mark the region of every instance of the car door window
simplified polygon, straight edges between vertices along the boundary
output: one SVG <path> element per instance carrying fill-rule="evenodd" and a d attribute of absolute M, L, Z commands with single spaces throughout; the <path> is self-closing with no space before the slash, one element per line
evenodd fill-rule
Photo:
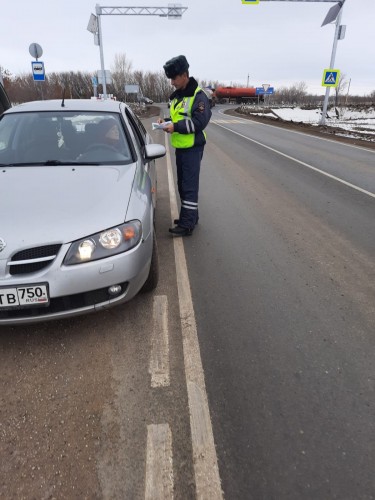
<path fill-rule="evenodd" d="M 146 143 L 145 138 L 146 134 L 146 130 L 145 130 L 143 125 L 137 117 L 128 109 L 126 109 L 126 115 L 134 135 L 138 148 L 140 152 L 141 156 L 143 156 L 144 147 Z"/>

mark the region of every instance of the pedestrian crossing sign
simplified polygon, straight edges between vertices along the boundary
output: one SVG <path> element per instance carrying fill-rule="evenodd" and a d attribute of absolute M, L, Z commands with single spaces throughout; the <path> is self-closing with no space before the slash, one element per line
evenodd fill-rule
<path fill-rule="evenodd" d="M 340 74 L 340 70 L 336 69 L 325 69 L 323 73 L 323 75 L 322 86 L 329 87 L 337 87 L 339 82 Z"/>
<path fill-rule="evenodd" d="M 253 5 L 258 4 L 259 4 L 259 1 L 261 0 L 242 0 L 242 4 L 246 4 L 250 5 L 255 4 Z"/>

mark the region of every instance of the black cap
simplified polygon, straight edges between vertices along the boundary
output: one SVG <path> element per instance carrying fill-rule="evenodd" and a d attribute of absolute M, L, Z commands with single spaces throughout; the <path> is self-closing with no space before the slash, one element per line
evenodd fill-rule
<path fill-rule="evenodd" d="M 180 75 L 186 72 L 188 72 L 189 65 L 187 60 L 185 56 L 184 55 L 180 55 L 178 56 L 173 58 L 167 61 L 163 67 L 167 78 L 174 78 L 178 75 Z"/>

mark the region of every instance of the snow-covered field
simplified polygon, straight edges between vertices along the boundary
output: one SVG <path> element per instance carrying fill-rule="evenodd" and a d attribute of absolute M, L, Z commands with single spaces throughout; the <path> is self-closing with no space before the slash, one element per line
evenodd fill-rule
<path fill-rule="evenodd" d="M 337 130 L 336 135 L 361 138 L 375 143 L 375 108 L 371 107 L 360 111 L 356 109 L 352 109 L 347 107 L 338 108 L 336 113 L 335 108 L 331 109 L 328 114 L 325 125 L 331 127 L 342 129 L 342 132 Z M 297 107 L 292 108 L 271 108 L 270 113 L 254 112 L 254 109 L 251 110 L 251 114 L 255 114 L 275 119 L 279 118 L 285 121 L 297 123 L 301 122 L 318 126 L 321 116 L 321 109 L 315 109 L 307 110 Z"/>

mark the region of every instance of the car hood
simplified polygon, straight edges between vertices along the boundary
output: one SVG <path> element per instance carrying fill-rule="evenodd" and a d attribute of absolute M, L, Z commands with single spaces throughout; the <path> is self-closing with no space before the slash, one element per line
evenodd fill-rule
<path fill-rule="evenodd" d="M 9 167 L 0 171 L 0 237 L 7 245 L 0 254 L 0 260 L 15 250 L 52 243 L 67 243 L 95 233 L 124 222 L 131 193 L 136 169 L 136 163 L 128 165 L 113 166 L 51 166 L 29 167 Z"/>

